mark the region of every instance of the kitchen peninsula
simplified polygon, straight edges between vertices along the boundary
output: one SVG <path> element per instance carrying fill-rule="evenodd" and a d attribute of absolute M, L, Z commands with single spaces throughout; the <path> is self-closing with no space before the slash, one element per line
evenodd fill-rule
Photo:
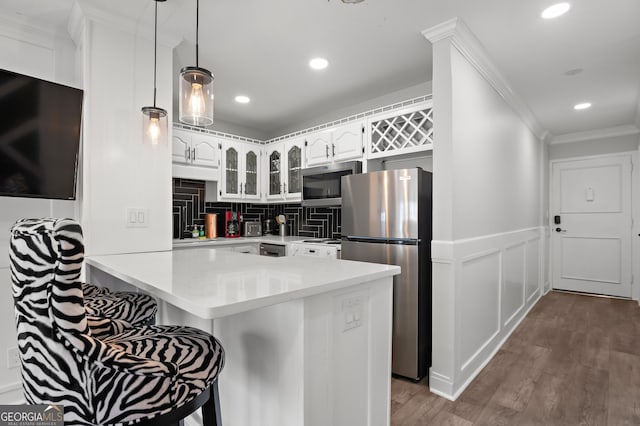
<path fill-rule="evenodd" d="M 226 365 L 220 377 L 220 396 L 224 423 L 235 425 L 386 425 L 389 421 L 392 303 L 392 277 L 400 272 L 400 267 L 341 260 L 300 257 L 264 257 L 200 247 L 192 249 L 158 252 L 96 256 L 87 257 L 87 281 L 113 288 L 135 288 L 159 298 L 158 323 L 191 325 L 211 332 L 221 340 L 226 352 Z"/>

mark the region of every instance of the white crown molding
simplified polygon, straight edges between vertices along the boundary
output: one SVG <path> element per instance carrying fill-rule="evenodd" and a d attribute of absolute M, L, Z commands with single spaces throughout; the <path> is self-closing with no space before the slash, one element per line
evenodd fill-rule
<path fill-rule="evenodd" d="M 76 0 L 71 11 L 67 27 L 70 35 L 78 46 L 80 43 L 80 35 L 87 19 L 94 22 L 107 25 L 112 29 L 131 34 L 136 34 L 146 39 L 153 40 L 154 34 L 153 24 L 144 27 L 137 21 L 127 17 L 103 10 L 84 0 Z M 158 43 L 166 47 L 175 48 L 183 39 L 182 37 L 164 32 L 159 32 L 158 37 Z"/>
<path fill-rule="evenodd" d="M 552 137 L 549 143 L 551 145 L 587 141 L 589 140 L 604 139 L 623 136 L 640 134 L 640 128 L 636 125 L 623 125 L 614 127 L 581 132 L 570 133 Z"/>
<path fill-rule="evenodd" d="M 55 41 L 61 36 L 54 27 L 48 26 L 22 18 L 4 16 L 0 16 L 0 35 L 10 38 L 23 41 L 50 49 L 55 49 Z"/>
<path fill-rule="evenodd" d="M 82 35 L 85 23 L 84 15 L 77 1 L 73 4 L 67 23 L 67 30 L 70 36 L 77 46 L 82 46 Z"/>
<path fill-rule="evenodd" d="M 527 126 L 540 140 L 545 141 L 548 137 L 548 131 L 541 126 L 535 116 L 523 100 L 511 87 L 507 80 L 494 64 L 487 52 L 480 42 L 467 26 L 461 18 L 456 17 L 421 32 L 432 44 L 450 38 L 452 44 L 472 65 L 498 93 L 518 114 Z"/>

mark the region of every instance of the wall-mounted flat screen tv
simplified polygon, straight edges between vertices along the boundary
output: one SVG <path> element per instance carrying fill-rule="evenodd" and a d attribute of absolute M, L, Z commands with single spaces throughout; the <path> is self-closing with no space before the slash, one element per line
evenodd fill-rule
<path fill-rule="evenodd" d="M 75 199 L 82 110 L 83 90 L 3 70 L 0 70 L 0 196 L 32 197 L 54 199 Z"/>

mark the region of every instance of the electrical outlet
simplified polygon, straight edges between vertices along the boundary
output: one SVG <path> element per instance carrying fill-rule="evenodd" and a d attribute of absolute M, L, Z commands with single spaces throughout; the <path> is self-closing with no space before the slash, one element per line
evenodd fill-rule
<path fill-rule="evenodd" d="M 17 347 L 12 347 L 7 350 L 7 368 L 10 369 L 18 368 L 20 364 L 19 352 Z"/>
<path fill-rule="evenodd" d="M 363 302 L 363 297 L 358 295 L 358 296 L 351 297 L 343 300 L 342 305 L 342 311 L 344 320 L 343 325 L 343 332 L 348 330 L 362 326 Z"/>

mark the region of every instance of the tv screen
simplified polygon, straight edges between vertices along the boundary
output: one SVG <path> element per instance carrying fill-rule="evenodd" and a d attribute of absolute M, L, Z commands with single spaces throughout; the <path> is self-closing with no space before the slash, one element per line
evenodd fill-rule
<path fill-rule="evenodd" d="M 33 197 L 55 199 L 75 199 L 75 194 L 81 123 L 83 90 L 77 89 L 0 69 L 0 196 Z"/>

